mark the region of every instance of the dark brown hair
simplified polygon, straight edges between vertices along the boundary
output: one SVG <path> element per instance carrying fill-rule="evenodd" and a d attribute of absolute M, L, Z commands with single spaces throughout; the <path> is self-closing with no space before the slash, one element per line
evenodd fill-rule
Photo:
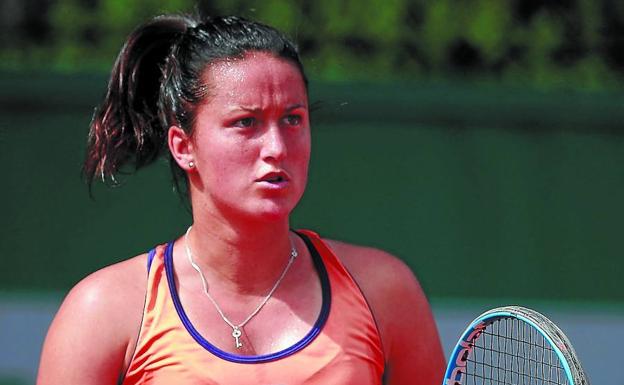
<path fill-rule="evenodd" d="M 235 16 L 207 18 L 179 15 L 166 15 L 154 18 L 132 32 L 122 48 L 113 67 L 105 98 L 96 110 L 90 128 L 87 151 L 83 172 L 89 185 L 97 178 L 107 183 L 117 184 L 115 176 L 124 166 L 131 165 L 135 171 L 155 161 L 161 155 L 167 152 L 167 131 L 172 124 L 183 128 L 188 134 L 192 134 L 196 109 L 199 103 L 209 95 L 208 85 L 202 82 L 202 75 L 207 65 L 223 59 L 241 58 L 247 53 L 253 51 L 267 52 L 290 61 L 299 69 L 307 88 L 307 81 L 296 47 L 282 33 L 266 25 Z M 169 155 L 175 185 L 180 192 L 179 179 L 186 180 L 184 173 Z"/>

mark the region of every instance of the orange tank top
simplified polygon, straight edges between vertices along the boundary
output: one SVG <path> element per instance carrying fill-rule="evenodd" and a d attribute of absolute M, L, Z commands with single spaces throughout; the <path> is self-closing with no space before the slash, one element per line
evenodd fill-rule
<path fill-rule="evenodd" d="M 296 231 L 307 245 L 320 279 L 323 292 L 321 311 L 313 327 L 305 337 L 287 349 L 266 355 L 254 356 L 241 356 L 220 350 L 200 335 L 189 320 L 177 294 L 174 280 L 172 254 L 173 242 L 157 247 L 149 253 L 148 281 L 144 313 L 136 348 L 123 381 L 123 385 L 140 384 L 168 385 L 239 384 L 280 385 L 316 384 L 321 385 L 358 385 L 381 384 L 384 367 L 384 358 L 379 333 L 369 307 L 361 291 L 342 263 L 315 233 L 306 230 Z"/>

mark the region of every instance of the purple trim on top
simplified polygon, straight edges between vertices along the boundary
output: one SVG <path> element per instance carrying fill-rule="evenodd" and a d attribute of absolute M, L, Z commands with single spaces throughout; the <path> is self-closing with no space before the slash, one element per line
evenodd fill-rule
<path fill-rule="evenodd" d="M 149 274 L 151 268 L 152 262 L 156 252 L 156 248 L 155 248 L 151 250 L 150 251 L 147 258 L 147 270 Z"/>
<path fill-rule="evenodd" d="M 288 348 L 271 354 L 252 356 L 245 356 L 233 354 L 222 350 L 213 345 L 209 342 L 195 329 L 183 308 L 176 288 L 173 265 L 173 259 L 172 254 L 174 242 L 172 241 L 167 244 L 164 261 L 168 284 L 174 305 L 179 316 L 183 324 L 189 333 L 200 345 L 213 354 L 225 360 L 238 363 L 262 363 L 277 360 L 291 355 L 307 346 L 318 335 L 325 324 L 329 315 L 331 300 L 331 289 L 328 274 L 320 255 L 307 236 L 301 233 L 295 232 L 305 243 L 312 257 L 315 268 L 319 276 L 321 282 L 322 292 L 322 306 L 318 317 L 315 323 L 309 332 L 299 341 Z"/>

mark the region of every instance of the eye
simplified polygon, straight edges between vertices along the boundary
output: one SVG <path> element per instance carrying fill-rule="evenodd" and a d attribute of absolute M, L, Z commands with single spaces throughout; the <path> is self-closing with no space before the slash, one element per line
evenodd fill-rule
<path fill-rule="evenodd" d="M 240 119 L 236 120 L 233 124 L 233 126 L 237 127 L 246 128 L 254 126 L 256 123 L 256 119 L 252 117 L 247 117 Z"/>
<path fill-rule="evenodd" d="M 297 126 L 301 124 L 302 122 L 302 116 L 297 114 L 290 114 L 286 116 L 285 115 L 284 120 L 287 125 L 293 126 Z"/>

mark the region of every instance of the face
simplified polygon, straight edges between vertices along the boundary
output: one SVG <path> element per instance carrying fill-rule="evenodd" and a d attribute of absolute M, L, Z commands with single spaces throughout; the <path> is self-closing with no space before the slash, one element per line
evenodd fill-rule
<path fill-rule="evenodd" d="M 218 62 L 210 65 L 205 72 L 205 80 L 210 90 L 207 101 L 198 108 L 192 139 L 192 155 L 195 166 L 190 172 L 191 185 L 198 189 L 198 194 L 192 193 L 194 210 L 198 203 L 209 210 L 216 210 L 223 215 L 244 215 L 277 219 L 286 218 L 300 199 L 305 189 L 311 146 L 307 95 L 302 76 L 294 64 L 266 53 L 250 53 L 242 59 Z"/>

